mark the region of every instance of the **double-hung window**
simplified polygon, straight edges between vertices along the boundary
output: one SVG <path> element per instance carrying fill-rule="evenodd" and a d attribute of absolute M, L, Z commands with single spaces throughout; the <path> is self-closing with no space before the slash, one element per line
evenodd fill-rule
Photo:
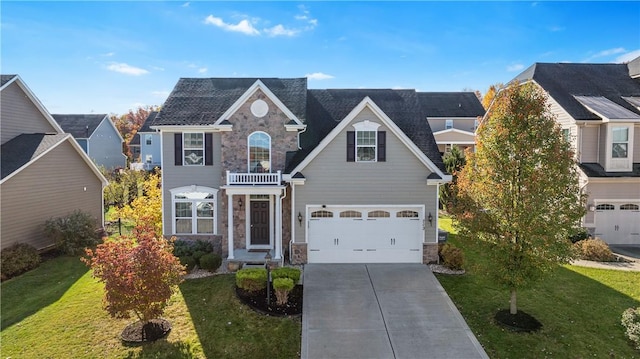
<path fill-rule="evenodd" d="M 379 124 L 366 120 L 353 125 L 356 131 L 347 131 L 347 162 L 382 162 L 386 161 L 386 132 L 378 130 Z"/>
<path fill-rule="evenodd" d="M 452 129 L 453 127 L 453 120 L 451 119 L 446 119 L 445 122 L 445 129 Z"/>
<path fill-rule="evenodd" d="M 612 158 L 628 158 L 629 131 L 629 127 L 612 127 Z"/>
<path fill-rule="evenodd" d="M 200 166 L 204 165 L 204 133 L 183 133 L 183 151 L 184 165 L 196 165 Z"/>
<path fill-rule="evenodd" d="M 216 205 L 216 196 L 217 190 L 214 189 L 191 186 L 193 187 L 182 187 L 171 190 L 173 203 L 173 232 L 176 234 L 212 234 L 216 233 L 216 225 L 214 216 Z"/>

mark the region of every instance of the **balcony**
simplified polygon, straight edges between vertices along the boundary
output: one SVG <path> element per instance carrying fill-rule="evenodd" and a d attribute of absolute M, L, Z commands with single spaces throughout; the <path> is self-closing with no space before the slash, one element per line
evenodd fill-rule
<path fill-rule="evenodd" d="M 281 171 L 277 171 L 276 173 L 232 173 L 229 171 L 227 171 L 227 185 L 280 185 L 282 180 Z"/>

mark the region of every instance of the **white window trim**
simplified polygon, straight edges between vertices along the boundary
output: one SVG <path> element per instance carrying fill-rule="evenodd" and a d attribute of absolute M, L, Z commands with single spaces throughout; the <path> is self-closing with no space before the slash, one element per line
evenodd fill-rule
<path fill-rule="evenodd" d="M 186 166 L 204 166 L 206 161 L 206 157 L 205 159 L 206 153 L 205 148 L 206 146 L 205 141 L 205 133 L 203 132 L 183 132 L 182 137 L 182 155 L 183 165 Z M 187 149 L 194 150 L 201 150 L 203 155 L 202 156 L 202 163 L 200 164 L 188 164 L 185 160 L 185 152 Z M 187 148 L 185 144 L 185 139 L 187 134 L 198 134 L 202 135 L 202 146 L 201 148 L 191 147 Z"/>
<path fill-rule="evenodd" d="M 218 199 L 217 197 L 218 189 L 194 185 L 186 186 L 175 188 L 170 190 L 171 196 L 171 215 L 172 221 L 171 226 L 172 230 L 172 234 L 179 235 L 212 235 L 218 233 Z M 202 202 L 213 202 L 214 213 L 213 216 L 213 233 L 197 233 L 197 209 L 195 205 L 197 201 Z M 192 208 L 192 214 L 191 218 L 192 222 L 192 229 L 191 233 L 176 233 L 176 211 L 175 207 L 177 202 L 189 202 L 193 203 Z M 213 198 L 204 200 L 202 199 L 176 199 L 175 196 L 182 193 L 206 193 L 213 194 Z"/>
<path fill-rule="evenodd" d="M 355 162 L 370 163 L 377 162 L 378 148 L 378 129 L 380 126 L 380 124 L 366 120 L 353 124 L 353 126 L 355 129 Z M 374 145 L 358 145 L 358 132 L 374 132 Z M 374 156 L 372 160 L 359 160 L 358 153 L 358 147 L 373 147 L 374 151 Z"/>
<path fill-rule="evenodd" d="M 251 171 L 251 152 L 250 154 L 251 148 L 251 137 L 254 135 L 258 134 L 262 134 L 266 135 L 269 141 L 269 169 L 268 173 L 272 173 L 272 140 L 271 136 L 267 133 L 263 131 L 257 131 L 253 132 L 247 136 L 247 172 L 250 173 Z"/>
<path fill-rule="evenodd" d="M 145 143 L 147 146 L 151 146 L 153 142 L 153 136 L 150 134 L 145 134 Z"/>

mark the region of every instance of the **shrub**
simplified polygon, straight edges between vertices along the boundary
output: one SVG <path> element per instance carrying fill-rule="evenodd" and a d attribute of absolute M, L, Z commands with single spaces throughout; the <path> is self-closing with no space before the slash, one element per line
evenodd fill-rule
<path fill-rule="evenodd" d="M 273 287 L 275 291 L 276 296 L 278 305 L 283 305 L 287 303 L 288 299 L 289 292 L 294 288 L 294 281 L 290 278 L 281 277 L 273 279 Z"/>
<path fill-rule="evenodd" d="M 584 240 L 588 239 L 590 237 L 589 233 L 586 228 L 577 228 L 579 229 L 575 229 L 575 232 L 569 235 L 569 238 L 572 243 L 575 243 Z"/>
<path fill-rule="evenodd" d="M 593 239 L 588 239 L 577 242 L 574 244 L 577 254 L 581 259 L 595 261 L 605 262 L 614 260 L 614 256 L 609 247 L 607 243 L 598 238 Z"/>
<path fill-rule="evenodd" d="M 267 274 L 266 269 L 262 268 L 247 268 L 236 271 L 236 285 L 240 288 L 252 292 L 258 291 L 266 288 Z"/>
<path fill-rule="evenodd" d="M 441 254 L 443 258 L 444 266 L 451 269 L 455 270 L 459 270 L 463 269 L 464 263 L 464 255 L 461 249 L 454 246 L 450 244 L 445 244 L 442 248 Z"/>
<path fill-rule="evenodd" d="M 289 278 L 294 282 L 292 283 L 297 284 L 299 281 L 301 276 L 301 272 L 298 268 L 290 267 L 280 267 L 275 269 L 271 272 L 272 278 L 272 279 L 281 278 Z"/>
<path fill-rule="evenodd" d="M 623 312 L 622 317 L 621 323 L 626 328 L 625 333 L 629 340 L 634 344 L 636 349 L 640 350 L 640 307 L 636 308 L 629 308 Z"/>
<path fill-rule="evenodd" d="M 88 213 L 77 210 L 71 214 L 64 217 L 52 218 L 45 222 L 45 235 L 56 243 L 56 247 L 65 254 L 76 255 L 83 253 L 85 248 L 94 246 L 99 243 L 101 238 L 98 229 L 97 221 Z"/>
<path fill-rule="evenodd" d="M 40 261 L 40 257 L 35 247 L 25 243 L 17 243 L 2 250 L 0 257 L 0 279 L 3 281 L 12 278 L 39 266 Z"/>
<path fill-rule="evenodd" d="M 213 253 L 209 253 L 202 256 L 199 261 L 200 263 L 200 267 L 211 272 L 215 272 L 220 266 L 222 263 L 222 258 L 217 254 Z"/>
<path fill-rule="evenodd" d="M 180 257 L 177 258 L 179 258 L 179 262 L 185 267 L 187 271 L 191 271 L 196 266 L 197 262 L 192 256 L 184 256 Z"/>
<path fill-rule="evenodd" d="M 208 253 L 205 252 L 200 250 L 197 250 L 193 252 L 192 256 L 198 263 L 200 262 L 200 258 L 204 255 Z"/>

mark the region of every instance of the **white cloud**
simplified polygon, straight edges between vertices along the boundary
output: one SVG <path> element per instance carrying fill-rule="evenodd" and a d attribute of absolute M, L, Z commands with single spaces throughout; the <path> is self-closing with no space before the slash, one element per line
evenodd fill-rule
<path fill-rule="evenodd" d="M 125 63 L 112 63 L 106 67 L 108 70 L 129 75 L 138 76 L 150 73 L 147 70 L 129 65 Z"/>
<path fill-rule="evenodd" d="M 640 49 L 636 49 L 638 50 L 631 51 L 617 57 L 614 62 L 619 63 L 626 63 L 631 61 L 640 56 Z"/>
<path fill-rule="evenodd" d="M 186 2 L 180 6 L 184 7 L 189 7 L 190 6 L 190 2 Z"/>
<path fill-rule="evenodd" d="M 334 76 L 322 73 L 323 72 L 317 72 L 313 73 L 307 74 L 304 76 L 311 80 L 323 80 L 330 79 L 334 78 Z"/>
<path fill-rule="evenodd" d="M 205 18 L 204 23 L 210 25 L 216 26 L 226 31 L 238 32 L 251 36 L 260 35 L 260 33 L 249 21 L 245 19 L 236 24 L 230 24 L 225 22 L 220 18 L 215 17 L 212 15 L 210 15 Z"/>
<path fill-rule="evenodd" d="M 272 37 L 281 36 L 290 36 L 288 37 L 294 36 L 300 32 L 300 30 L 290 29 L 285 28 L 283 25 L 279 24 L 271 28 L 267 28 L 263 31 L 268 35 Z"/>
<path fill-rule="evenodd" d="M 115 54 L 115 52 L 108 52 L 110 53 L 101 54 L 101 56 L 106 57 L 113 57 Z"/>
<path fill-rule="evenodd" d="M 163 98 L 167 98 L 170 93 L 169 91 L 163 90 L 161 91 L 152 91 L 152 93 L 151 94 L 156 97 Z"/>
<path fill-rule="evenodd" d="M 559 26 L 555 25 L 557 26 L 553 26 L 549 27 L 549 31 L 554 32 L 558 32 L 563 31 L 566 29 L 563 27 Z"/>
<path fill-rule="evenodd" d="M 513 64 L 508 66 L 507 69 L 508 72 L 513 72 L 520 71 L 525 68 L 523 64 Z"/>
<path fill-rule="evenodd" d="M 619 48 L 615 48 L 603 50 L 593 54 L 585 59 L 584 62 L 591 62 L 596 59 L 606 57 L 610 57 L 618 54 L 622 54 L 626 52 L 625 48 L 617 47 Z"/>
<path fill-rule="evenodd" d="M 208 68 L 204 67 L 198 69 L 198 73 L 202 74 L 207 72 L 208 70 Z"/>

